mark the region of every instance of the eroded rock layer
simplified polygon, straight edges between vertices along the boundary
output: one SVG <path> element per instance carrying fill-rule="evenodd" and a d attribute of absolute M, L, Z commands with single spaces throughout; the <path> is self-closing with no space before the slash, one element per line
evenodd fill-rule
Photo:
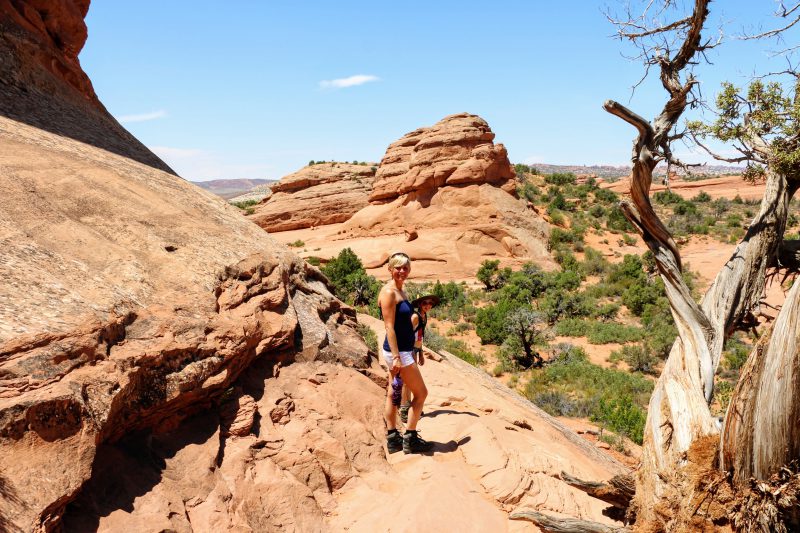
<path fill-rule="evenodd" d="M 91 81 L 81 68 L 78 56 L 87 38 L 87 28 L 84 21 L 91 0 L 0 0 L 0 115 L 113 152 L 165 171 L 172 172 L 167 165 L 123 128 L 106 110 L 95 94 Z"/>
<path fill-rule="evenodd" d="M 359 165 L 344 163 L 318 163 L 303 168 L 296 172 L 284 177 L 277 183 L 271 186 L 272 194 L 256 207 L 251 217 L 254 222 L 266 230 L 272 232 L 292 230 L 342 222 L 367 205 L 375 173 L 375 166 Z"/>
<path fill-rule="evenodd" d="M 82 20 L 89 2 L 0 2 L 0 250 L 0 458 L 0 531 L 43 531 L 57 529 L 65 507 L 95 473 L 96 447 L 138 431 L 158 434 L 178 425 L 184 417 L 214 402 L 252 361 L 316 360 L 337 361 L 366 372 L 371 362 L 364 342 L 353 332 L 355 314 L 330 294 L 323 277 L 220 199 L 171 174 L 161 161 L 117 124 L 98 101 L 76 58 L 87 34 Z"/>
<path fill-rule="evenodd" d="M 513 192 L 515 174 L 510 164 L 505 146 L 493 143 L 495 136 L 486 121 L 475 115 L 461 113 L 446 117 L 432 126 L 421 128 L 407 134 L 389 146 L 380 164 L 370 198 L 372 203 L 392 200 L 408 193 L 425 194 L 447 185 L 459 185 L 487 183 L 505 187 L 509 192 Z"/>

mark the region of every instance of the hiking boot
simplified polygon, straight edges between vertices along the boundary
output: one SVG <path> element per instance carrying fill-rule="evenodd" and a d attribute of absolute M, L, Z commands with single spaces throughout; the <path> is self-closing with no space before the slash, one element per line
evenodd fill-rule
<path fill-rule="evenodd" d="M 424 453 L 432 451 L 435 443 L 426 441 L 420 437 L 417 431 L 407 430 L 403 436 L 402 450 L 405 454 Z"/>
<path fill-rule="evenodd" d="M 399 409 L 399 414 L 400 418 L 403 423 L 403 424 L 407 424 L 408 420 L 408 415 L 410 407 L 410 404 L 405 404 L 407 405 L 402 405 Z"/>
<path fill-rule="evenodd" d="M 392 454 L 401 451 L 403 448 L 404 442 L 402 437 L 399 432 L 395 431 L 387 435 L 387 450 L 389 454 Z"/>

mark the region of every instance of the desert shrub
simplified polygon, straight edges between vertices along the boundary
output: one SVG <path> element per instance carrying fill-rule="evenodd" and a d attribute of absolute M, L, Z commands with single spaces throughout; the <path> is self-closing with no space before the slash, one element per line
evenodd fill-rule
<path fill-rule="evenodd" d="M 337 257 L 332 259 L 321 269 L 330 282 L 337 297 L 351 305 L 377 305 L 377 297 L 380 290 L 380 282 L 375 278 L 367 274 L 360 259 L 350 248 L 344 248 Z"/>
<path fill-rule="evenodd" d="M 460 334 L 475 328 L 472 324 L 465 322 L 459 322 L 452 327 L 447 333 L 447 336 Z"/>
<path fill-rule="evenodd" d="M 556 226 L 562 226 L 562 227 L 566 225 L 566 219 L 563 213 L 560 211 L 555 210 L 553 211 L 548 210 L 548 214 L 550 217 L 550 223 Z"/>
<path fill-rule="evenodd" d="M 628 435 L 633 440 L 641 444 L 641 432 L 637 430 L 644 425 L 644 406 L 648 400 L 653 387 L 652 383 L 641 375 L 600 367 L 589 362 L 583 349 L 568 345 L 559 345 L 550 364 L 538 370 L 534 370 L 524 392 L 525 396 L 533 402 L 542 401 L 541 407 L 555 410 L 550 414 L 560 414 L 568 416 L 591 416 L 593 420 L 615 431 Z"/>
<path fill-rule="evenodd" d="M 539 300 L 539 309 L 544 315 L 546 319 L 550 324 L 554 324 L 561 319 L 583 317 L 589 316 L 596 301 L 584 293 L 574 293 L 556 289 L 552 289 L 547 291 L 543 297 Z"/>
<path fill-rule="evenodd" d="M 614 319 L 617 315 L 620 309 L 620 305 L 615 303 L 606 303 L 598 306 L 592 311 L 590 316 L 597 319 L 604 321 L 609 321 Z"/>
<path fill-rule="evenodd" d="M 706 203 L 711 202 L 712 198 L 711 197 L 707 192 L 703 191 L 699 192 L 696 196 L 692 198 L 692 201 L 700 203 Z"/>
<path fill-rule="evenodd" d="M 741 341 L 738 335 L 734 335 L 727 339 L 724 346 L 723 357 L 725 370 L 728 371 L 728 375 L 733 376 L 737 376 L 741 368 L 748 359 L 750 352 L 750 347 Z"/>
<path fill-rule="evenodd" d="M 570 394 L 562 391 L 553 391 L 550 390 L 538 393 L 530 399 L 536 405 L 552 416 L 581 417 L 587 417 L 591 412 L 591 406 L 584 402 L 577 401 L 572 398 Z"/>
<path fill-rule="evenodd" d="M 627 233 L 632 231 L 635 229 L 625 217 L 621 209 L 616 205 L 612 206 L 607 213 L 606 226 L 609 230 Z"/>
<path fill-rule="evenodd" d="M 678 215 L 692 215 L 697 214 L 697 207 L 694 203 L 686 201 L 682 201 L 674 205 L 673 212 Z"/>
<path fill-rule="evenodd" d="M 581 263 L 580 268 L 585 275 L 599 275 L 605 273 L 610 266 L 610 263 L 605 258 L 601 252 L 590 247 L 586 247 L 584 250 L 584 261 Z"/>
<path fill-rule="evenodd" d="M 684 202 L 683 198 L 678 194 L 668 190 L 664 191 L 655 192 L 652 197 L 654 202 L 661 205 L 680 204 Z"/>
<path fill-rule="evenodd" d="M 710 204 L 715 217 L 719 218 L 725 213 L 730 210 L 731 202 L 727 199 L 723 198 L 719 198 L 714 200 Z"/>
<path fill-rule="evenodd" d="M 377 336 L 371 328 L 365 324 L 359 323 L 356 328 L 357 331 L 362 338 L 365 342 L 368 348 L 374 353 L 378 354 L 378 343 Z"/>
<path fill-rule="evenodd" d="M 424 345 L 428 348 L 434 351 L 439 351 L 446 348 L 445 347 L 447 339 L 439 333 L 439 331 L 434 327 L 430 326 L 426 328 L 424 340 Z"/>
<path fill-rule="evenodd" d="M 595 201 L 601 204 L 614 204 L 618 202 L 619 198 L 617 194 L 612 191 L 607 189 L 597 188 L 594 192 Z"/>
<path fill-rule="evenodd" d="M 642 340 L 644 332 L 641 328 L 621 324 L 612 322 L 602 322 L 571 319 L 566 319 L 558 322 L 555 327 L 557 334 L 565 336 L 586 336 L 588 340 L 591 344 L 599 344 L 618 343 L 622 344 Z"/>
<path fill-rule="evenodd" d="M 475 323 L 476 333 L 483 344 L 495 344 L 500 345 L 505 339 L 507 335 L 505 326 L 507 315 L 517 307 L 516 303 L 506 300 L 502 300 L 494 304 L 477 310 Z"/>
<path fill-rule="evenodd" d="M 446 339 L 445 342 L 444 349 L 463 360 L 475 366 L 479 366 L 485 363 L 485 360 L 481 354 L 477 354 L 471 351 L 462 340 Z"/>
<path fill-rule="evenodd" d="M 536 200 L 540 194 L 540 189 L 526 180 L 524 182 L 517 186 L 517 192 L 518 196 L 532 202 Z"/>
<path fill-rule="evenodd" d="M 740 195 L 738 194 L 732 199 L 732 203 L 740 205 L 744 203 L 744 201 Z"/>
<path fill-rule="evenodd" d="M 593 217 L 599 219 L 605 216 L 606 212 L 605 208 L 599 204 L 594 204 L 589 210 L 589 214 Z"/>
<path fill-rule="evenodd" d="M 235 202 L 231 202 L 231 204 L 238 208 L 242 210 L 246 210 L 251 207 L 259 204 L 260 200 L 249 199 L 251 200 L 247 200 Z"/>
<path fill-rule="evenodd" d="M 618 434 L 626 436 L 638 444 L 643 444 L 643 433 L 646 420 L 646 411 L 627 397 L 621 396 L 607 400 L 601 398 L 596 409 L 592 412 L 590 419 L 607 427 Z"/>
<path fill-rule="evenodd" d="M 305 246 L 305 242 L 299 239 L 288 244 L 289 247 L 294 247 L 299 248 Z"/>
<path fill-rule="evenodd" d="M 544 177 L 546 183 L 557 185 L 574 185 L 576 181 L 576 176 L 572 173 L 552 173 Z"/>
<path fill-rule="evenodd" d="M 441 302 L 439 306 L 435 307 L 431 312 L 431 316 L 437 318 L 446 318 L 452 321 L 456 321 L 469 312 L 469 300 L 467 297 L 464 284 L 451 281 L 447 283 L 443 284 L 437 281 L 430 290 L 430 293 L 439 297 Z"/>
<path fill-rule="evenodd" d="M 320 258 L 316 256 L 311 256 L 305 259 L 305 260 L 308 264 L 319 267 L 321 263 L 321 258 Z"/>
<path fill-rule="evenodd" d="M 476 274 L 476 278 L 486 287 L 486 290 L 490 291 L 498 289 L 502 287 L 510 276 L 512 272 L 510 268 L 499 269 L 500 260 L 487 260 L 489 259 L 483 261 L 479 269 Z"/>
<path fill-rule="evenodd" d="M 589 323 L 584 320 L 571 318 L 558 321 L 555 327 L 556 334 L 560 336 L 573 337 L 582 337 L 587 335 L 589 330 Z"/>
<path fill-rule="evenodd" d="M 620 359 L 626 362 L 632 370 L 645 373 L 653 373 L 658 362 L 658 358 L 654 355 L 647 345 L 643 343 L 638 344 L 622 346 L 620 350 L 612 352 L 611 356 L 611 360 L 615 360 Z"/>

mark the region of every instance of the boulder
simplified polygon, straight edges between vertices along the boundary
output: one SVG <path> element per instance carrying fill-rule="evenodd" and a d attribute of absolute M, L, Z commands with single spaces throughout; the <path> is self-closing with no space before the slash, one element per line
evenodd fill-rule
<path fill-rule="evenodd" d="M 343 222 L 359 210 L 369 204 L 368 200 L 375 174 L 375 167 L 343 163 L 318 163 L 306 167 L 283 178 L 271 187 L 273 193 L 256 206 L 250 218 L 257 224 L 269 232 L 285 231 Z"/>
<path fill-rule="evenodd" d="M 484 119 L 474 115 L 462 113 L 448 116 L 430 127 L 418 129 L 406 135 L 388 147 L 378 169 L 370 198 L 371 203 L 390 201 L 411 192 L 421 195 L 447 185 L 462 185 L 487 183 L 506 188 L 509 192 L 513 192 L 515 175 L 505 148 L 502 144 L 494 145 L 495 136 Z"/>

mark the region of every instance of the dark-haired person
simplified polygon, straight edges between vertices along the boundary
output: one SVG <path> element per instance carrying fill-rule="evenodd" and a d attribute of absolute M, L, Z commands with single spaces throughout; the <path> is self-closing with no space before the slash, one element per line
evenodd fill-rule
<path fill-rule="evenodd" d="M 404 284 L 410 273 L 411 263 L 407 254 L 395 253 L 389 257 L 388 268 L 391 278 L 382 288 L 378 297 L 378 303 L 386 330 L 386 335 L 382 350 L 390 372 L 390 382 L 387 388 L 387 399 L 384 413 L 387 426 L 387 449 L 390 454 L 401 450 L 405 453 L 423 453 L 432 450 L 434 444 L 421 438 L 416 429 L 427 394 L 427 389 L 414 358 L 415 333 L 412 322 L 413 308 L 403 289 Z M 400 404 L 400 389 L 404 383 L 413 396 L 405 433 L 402 438 L 397 430 L 397 411 Z"/>
<path fill-rule="evenodd" d="M 425 361 L 424 354 L 422 348 L 428 313 L 431 309 L 440 303 L 439 297 L 435 295 L 425 295 L 411 302 L 415 310 L 412 316 L 412 324 L 414 328 L 415 336 L 414 354 L 417 359 L 419 366 L 423 366 Z M 410 398 L 410 393 L 408 387 L 403 387 L 401 394 L 401 405 L 399 409 L 400 418 L 403 423 L 407 423 L 408 412 L 411 405 Z"/>

